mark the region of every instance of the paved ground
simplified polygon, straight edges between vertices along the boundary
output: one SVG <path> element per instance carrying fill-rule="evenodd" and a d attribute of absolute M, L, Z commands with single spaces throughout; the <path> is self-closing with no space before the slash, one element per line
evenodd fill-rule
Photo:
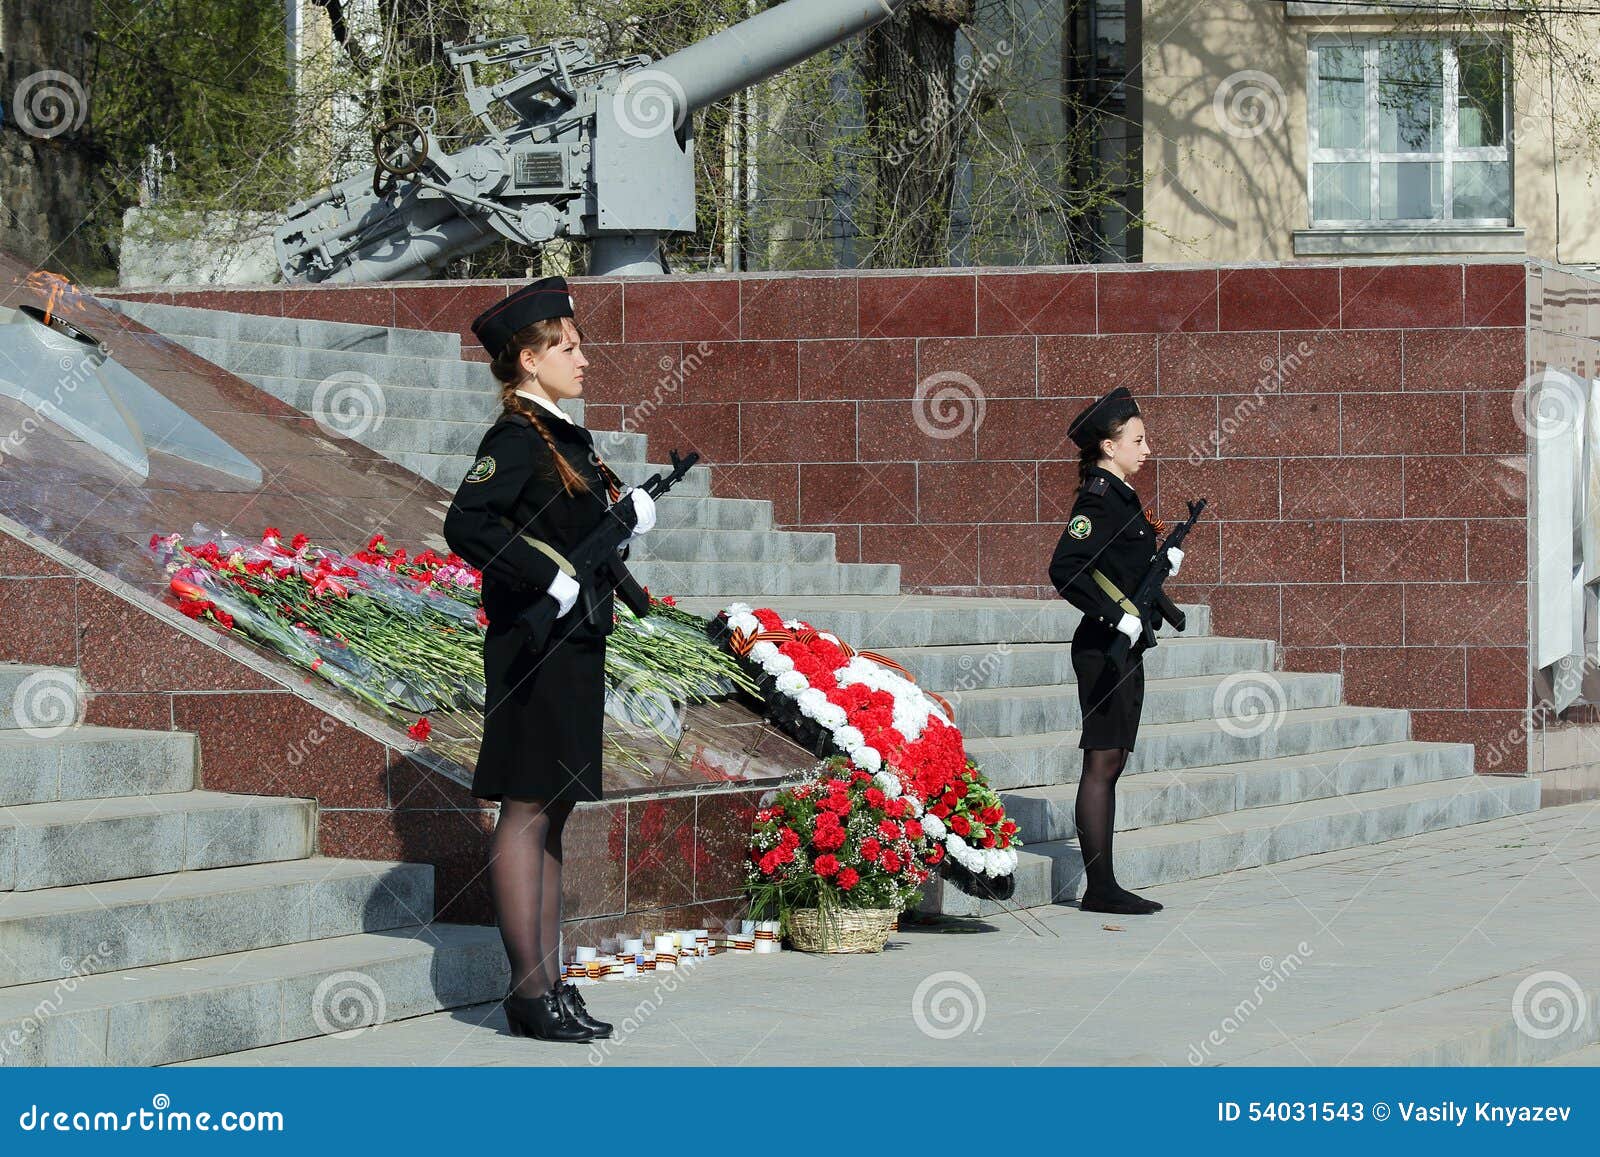
<path fill-rule="evenodd" d="M 1589 802 L 1350 851 L 1148 890 L 1167 910 L 1150 917 L 1104 917 L 1063 906 L 980 921 L 951 920 L 895 933 L 883 955 L 717 956 L 689 973 L 586 988 L 590 1009 L 619 1028 L 605 1049 L 510 1038 L 497 1005 L 484 1005 L 380 1026 L 346 1039 L 322 1038 L 259 1049 L 200 1064 L 291 1065 L 384 1065 L 1193 1064 L 1600 1063 L 1600 804 Z"/>

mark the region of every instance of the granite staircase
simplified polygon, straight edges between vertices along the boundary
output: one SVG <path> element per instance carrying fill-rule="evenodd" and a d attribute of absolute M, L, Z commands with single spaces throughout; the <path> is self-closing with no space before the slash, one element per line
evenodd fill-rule
<path fill-rule="evenodd" d="M 128 316 L 376 452 L 453 492 L 472 463 L 479 440 L 500 408 L 486 365 L 461 360 L 459 335 L 341 323 L 283 318 L 111 299 Z M 839 564 L 833 534 L 774 530 L 771 502 L 711 497 L 711 468 L 698 467 L 660 503 L 658 528 L 635 545 L 629 569 L 654 592 L 731 597 L 755 589 L 773 597 L 818 593 L 895 594 L 900 586 L 896 564 Z M 647 460 L 644 434 L 596 431 L 597 449 L 625 481 L 636 483 L 667 467 Z M 583 413 L 581 399 L 563 406 L 579 422 Z"/>
<path fill-rule="evenodd" d="M 1145 657 L 1146 687 L 1140 732 L 1119 782 L 1114 853 L 1118 880 L 1133 889 L 1271 865 L 1291 858 L 1393 840 L 1538 809 L 1540 785 L 1533 779 L 1475 775 L 1473 745 L 1412 740 L 1407 710 L 1346 705 L 1339 675 L 1275 671 L 1273 642 L 1212 635 L 1208 607 L 1189 605 L 1187 632 L 1169 633 Z M 1075 900 L 1083 891 L 1083 866 L 1073 827 L 1081 719 L 1069 646 L 1081 613 L 1064 602 L 907 596 L 894 599 L 838 597 L 788 599 L 777 605 L 782 612 L 829 628 L 857 648 L 881 651 L 952 702 L 969 752 L 1001 794 L 1025 839 L 1014 895 L 1005 902 L 975 899 L 942 880 L 929 882 L 923 907 L 928 911 L 974 916 Z M 689 599 L 685 609 L 710 614 L 714 601 Z"/>
<path fill-rule="evenodd" d="M 1294 857 L 1391 840 L 1536 809 L 1540 785 L 1531 779 L 1475 776 L 1472 745 L 1412 740 L 1407 711 L 1346 705 L 1338 675 L 1278 671 L 1271 641 L 1213 636 L 1207 607 L 1189 606 L 1187 633 L 1168 637 L 1146 657 L 1146 697 L 1139 739 L 1118 786 L 1118 879 L 1135 888 L 1269 865 Z M 642 541 L 633 569 L 654 591 L 677 594 L 685 608 L 708 616 L 736 597 L 823 625 L 856 646 L 885 652 L 953 702 L 970 751 L 1004 796 L 1027 841 L 1010 901 L 978 901 L 939 881 L 929 884 L 926 908 L 967 916 L 1070 901 L 1082 893 L 1082 864 L 1073 833 L 1072 810 L 1082 759 L 1070 640 L 1081 614 L 1065 602 L 899 595 L 899 567 L 837 563 L 832 535 L 774 530 L 770 503 L 711 497 L 709 471 L 697 470 L 689 484 L 662 502 L 660 527 Z M 483 366 L 461 362 L 458 336 L 123 302 L 126 313 L 296 406 L 313 407 L 319 385 L 335 374 L 364 374 L 385 396 L 385 420 L 360 434 L 363 444 L 453 489 L 495 407 Z M 652 472 L 646 440 L 634 434 L 603 434 L 602 453 L 632 482 Z"/>
<path fill-rule="evenodd" d="M 0 665 L 0 1065 L 158 1065 L 341 1031 L 501 997 L 508 969 L 495 928 L 435 923 L 432 865 L 337 859 L 316 855 L 317 801 L 200 790 L 199 749 L 194 734 L 88 726 L 75 716 L 32 727 L 29 704 L 48 694 L 57 705 L 77 697 L 72 669 Z"/>

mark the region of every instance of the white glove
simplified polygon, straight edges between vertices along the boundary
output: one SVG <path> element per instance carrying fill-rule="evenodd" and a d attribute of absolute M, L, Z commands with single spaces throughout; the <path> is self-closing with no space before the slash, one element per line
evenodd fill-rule
<path fill-rule="evenodd" d="M 558 619 L 572 610 L 581 589 L 579 582 L 559 569 L 545 592 L 555 599 L 558 605 Z"/>
<path fill-rule="evenodd" d="M 1184 554 L 1180 548 L 1170 546 L 1167 550 L 1167 555 L 1172 567 L 1170 574 L 1174 576 L 1178 574 Z"/>
<path fill-rule="evenodd" d="M 1142 633 L 1142 620 L 1139 616 L 1125 612 L 1115 629 L 1127 636 L 1131 643 L 1138 643 Z"/>
<path fill-rule="evenodd" d="M 650 531 L 656 524 L 657 519 L 655 502 L 648 492 L 636 488 L 629 491 L 624 497 L 632 499 L 637 515 L 637 521 L 630 537 L 636 538 Z"/>

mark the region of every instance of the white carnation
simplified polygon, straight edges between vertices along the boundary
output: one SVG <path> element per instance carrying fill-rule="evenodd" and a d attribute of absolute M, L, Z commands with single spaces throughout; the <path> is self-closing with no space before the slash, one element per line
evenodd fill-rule
<path fill-rule="evenodd" d="M 809 717 L 824 722 L 819 712 L 824 708 L 830 706 L 823 692 L 815 688 L 808 687 L 796 696 L 797 701 L 801 711 Z"/>
<path fill-rule="evenodd" d="M 876 785 L 887 797 L 892 799 L 901 796 L 902 788 L 898 776 L 891 771 L 877 771 L 874 775 L 874 781 Z"/>
<path fill-rule="evenodd" d="M 776 676 L 793 670 L 795 665 L 793 660 L 788 656 L 775 651 L 771 656 L 761 662 L 763 669 L 768 673 Z"/>
<path fill-rule="evenodd" d="M 843 707 L 824 701 L 823 705 L 817 709 L 814 717 L 818 722 L 832 731 L 843 727 L 847 721 L 847 714 Z"/>
<path fill-rule="evenodd" d="M 808 688 L 809 684 L 805 676 L 798 672 L 792 670 L 778 675 L 775 682 L 777 689 L 787 694 L 795 695 Z"/>
<path fill-rule="evenodd" d="M 875 749 L 868 746 L 863 746 L 857 764 L 864 770 L 876 773 L 882 765 L 882 755 Z"/>
<path fill-rule="evenodd" d="M 939 817 L 929 810 L 922 818 L 923 827 L 930 837 L 936 840 L 944 840 L 947 830 L 945 824 Z"/>
<path fill-rule="evenodd" d="M 769 641 L 762 641 L 753 645 L 749 653 L 749 658 L 756 663 L 764 665 L 771 657 L 778 654 L 777 646 Z"/>
<path fill-rule="evenodd" d="M 865 736 L 857 727 L 847 725 L 838 728 L 834 736 L 836 742 L 847 751 L 852 751 L 865 746 Z"/>

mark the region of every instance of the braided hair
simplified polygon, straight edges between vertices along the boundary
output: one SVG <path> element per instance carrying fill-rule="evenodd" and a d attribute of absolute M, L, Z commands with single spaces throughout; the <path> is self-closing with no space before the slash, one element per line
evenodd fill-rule
<path fill-rule="evenodd" d="M 589 482 L 558 449 L 547 425 L 542 407 L 517 393 L 525 378 L 519 357 L 524 349 L 542 352 L 561 342 L 565 338 L 564 318 L 547 318 L 536 321 L 517 331 L 498 355 L 491 360 L 489 369 L 500 385 L 500 399 L 503 413 L 515 413 L 526 417 L 549 448 L 556 473 L 567 494 L 589 491 Z M 606 484 L 612 501 L 618 498 L 624 486 L 623 482 L 603 461 L 596 452 L 591 451 L 593 460 Z M 573 322 L 573 327 L 581 341 L 583 332 Z"/>

